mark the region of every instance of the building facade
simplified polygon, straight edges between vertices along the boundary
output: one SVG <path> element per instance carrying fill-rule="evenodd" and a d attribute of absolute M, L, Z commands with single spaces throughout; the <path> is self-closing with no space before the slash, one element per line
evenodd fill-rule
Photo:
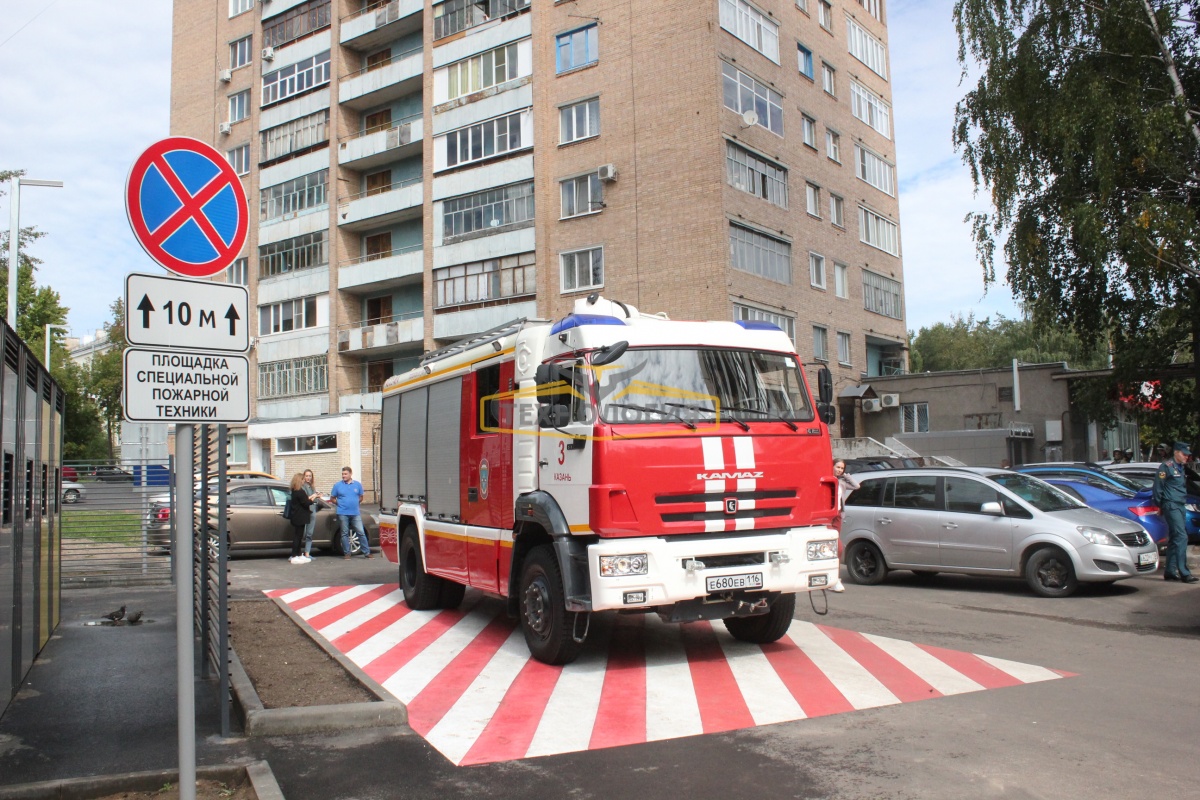
<path fill-rule="evenodd" d="M 827 363 L 840 384 L 905 370 L 906 348 L 885 7 L 880 0 L 396 0 L 175 0 L 171 132 L 213 143 L 243 175 L 253 217 L 247 249 L 225 279 L 247 284 L 258 317 L 253 354 L 257 385 L 243 456 L 251 466 L 282 473 L 333 453 L 368 479 L 383 381 L 414 365 L 424 351 L 521 317 L 552 317 L 568 312 L 577 298 L 595 292 L 673 317 L 758 319 L 774 322 L 791 334 L 806 364 Z"/>

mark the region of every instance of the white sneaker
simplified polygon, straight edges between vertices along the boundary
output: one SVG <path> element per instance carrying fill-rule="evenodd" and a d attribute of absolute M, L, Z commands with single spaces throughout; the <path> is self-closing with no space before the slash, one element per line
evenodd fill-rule
<path fill-rule="evenodd" d="M 829 588 L 829 591 L 835 593 L 841 593 L 845 592 L 845 588 L 841 580 L 839 578 L 834 585 Z"/>
<path fill-rule="evenodd" d="M 289 558 L 289 563 L 296 565 L 303 563 L 300 556 L 299 556 Z"/>
<path fill-rule="evenodd" d="M 304 555 L 299 556 L 301 563 L 310 563 L 312 560 L 310 556 Z"/>

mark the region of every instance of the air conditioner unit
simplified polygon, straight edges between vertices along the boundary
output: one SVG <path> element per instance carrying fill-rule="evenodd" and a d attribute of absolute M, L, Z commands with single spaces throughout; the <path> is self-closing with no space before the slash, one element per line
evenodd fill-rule
<path fill-rule="evenodd" d="M 614 164 L 607 164 L 599 166 L 598 170 L 598 176 L 601 181 L 611 182 L 617 180 L 617 170 Z"/>
<path fill-rule="evenodd" d="M 232 122 L 221 122 L 219 128 L 220 134 L 225 135 L 229 135 L 232 130 Z"/>
<path fill-rule="evenodd" d="M 881 401 L 878 399 L 867 398 L 862 400 L 862 409 L 864 413 L 873 413 L 881 411 L 882 409 Z"/>
<path fill-rule="evenodd" d="M 225 82 L 226 83 L 231 82 L 232 76 L 232 69 L 222 69 L 219 76 L 221 82 Z"/>
<path fill-rule="evenodd" d="M 275 55 L 274 47 L 269 46 L 262 49 L 261 56 L 262 60 L 266 61 L 270 61 L 274 59 Z"/>
<path fill-rule="evenodd" d="M 886 408 L 894 408 L 900 406 L 900 399 L 899 394 L 883 394 L 880 398 L 881 407 Z"/>

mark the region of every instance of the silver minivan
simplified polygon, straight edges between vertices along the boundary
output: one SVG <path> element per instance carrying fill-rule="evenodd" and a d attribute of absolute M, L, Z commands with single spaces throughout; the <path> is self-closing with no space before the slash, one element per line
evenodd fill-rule
<path fill-rule="evenodd" d="M 1146 531 L 1135 522 L 1087 507 L 1058 489 L 1030 475 L 989 468 L 921 468 L 859 473 L 860 487 L 846 499 L 841 534 L 849 583 L 875 585 L 884 579 L 889 569 L 906 569 L 922 574 L 951 573 L 1024 577 L 1034 592 L 1045 597 L 1066 597 L 1075 591 L 1079 582 L 1108 583 L 1157 570 L 1158 550 Z"/>

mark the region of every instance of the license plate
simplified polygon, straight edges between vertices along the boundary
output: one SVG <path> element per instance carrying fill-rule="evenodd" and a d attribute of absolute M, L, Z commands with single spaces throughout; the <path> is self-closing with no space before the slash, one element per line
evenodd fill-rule
<path fill-rule="evenodd" d="M 763 573 L 750 573 L 746 574 L 711 577 L 706 578 L 706 588 L 708 592 L 724 591 L 738 589 L 759 589 L 763 587 Z"/>
<path fill-rule="evenodd" d="M 1146 564 L 1155 563 L 1157 559 L 1157 553 L 1143 553 L 1139 555 L 1139 564 Z"/>

